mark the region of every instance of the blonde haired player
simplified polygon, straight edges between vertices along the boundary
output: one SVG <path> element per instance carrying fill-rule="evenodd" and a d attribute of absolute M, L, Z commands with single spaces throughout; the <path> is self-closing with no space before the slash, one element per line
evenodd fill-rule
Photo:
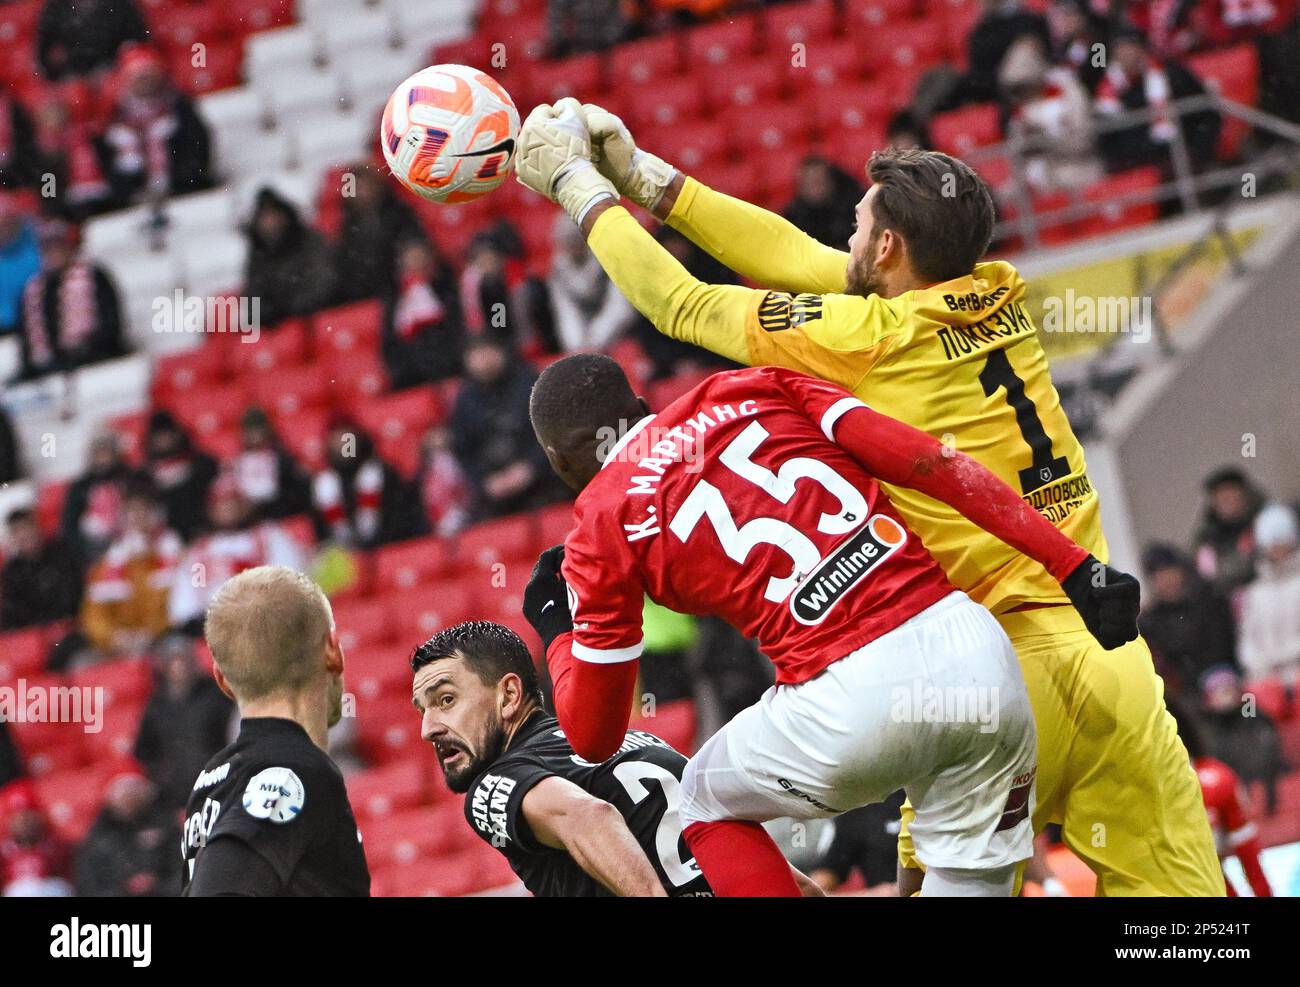
<path fill-rule="evenodd" d="M 558 202 L 583 229 L 593 252 L 619 289 L 660 331 L 744 364 L 784 366 L 838 383 L 880 411 L 955 445 L 1015 488 L 1068 536 L 1105 562 L 1108 552 L 1083 452 L 1060 405 L 1017 270 L 1005 261 L 978 263 L 990 243 L 994 210 L 986 185 L 968 166 L 938 152 L 891 150 L 874 155 L 866 168 L 873 186 L 856 206 L 857 229 L 847 253 L 821 244 L 772 213 L 710 189 L 636 147 L 621 120 L 598 107 L 567 99 L 535 109 L 520 133 L 518 180 Z M 1140 638 L 1110 652 L 1099 646 L 1054 580 L 1026 557 L 930 497 L 886 484 L 887 494 L 957 586 L 992 610 L 1016 647 L 1039 729 L 1036 829 L 1060 821 L 1066 843 L 1096 872 L 1101 895 L 1224 895 L 1224 885 L 1194 773 L 1165 706 L 1148 648 Z M 763 289 L 706 285 L 695 280 L 617 203 L 621 192 Z M 919 877 L 906 829 L 906 805 L 899 863 Z"/>

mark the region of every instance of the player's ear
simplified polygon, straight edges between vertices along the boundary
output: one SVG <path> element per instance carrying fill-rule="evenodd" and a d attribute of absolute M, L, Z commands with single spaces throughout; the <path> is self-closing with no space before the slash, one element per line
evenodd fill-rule
<path fill-rule="evenodd" d="M 343 674 L 345 659 L 343 648 L 336 628 L 331 628 L 326 639 L 325 650 L 325 657 L 326 669 L 333 674 Z"/>
<path fill-rule="evenodd" d="M 512 672 L 502 677 L 498 685 L 499 702 L 502 718 L 507 719 L 517 712 L 521 704 L 523 696 L 520 677 Z"/>
<path fill-rule="evenodd" d="M 230 699 L 236 702 L 238 701 L 219 667 L 214 663 L 212 667 L 213 676 L 221 691 Z"/>

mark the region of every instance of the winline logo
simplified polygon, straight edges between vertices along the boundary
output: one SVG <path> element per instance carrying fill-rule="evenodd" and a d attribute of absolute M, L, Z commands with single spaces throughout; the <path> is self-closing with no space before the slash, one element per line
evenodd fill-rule
<path fill-rule="evenodd" d="M 793 591 L 790 598 L 790 610 L 795 619 L 806 626 L 820 623 L 840 600 L 875 568 L 906 542 L 906 533 L 898 523 L 886 515 L 877 514 L 870 517 L 865 524 L 847 538 L 811 572 Z"/>

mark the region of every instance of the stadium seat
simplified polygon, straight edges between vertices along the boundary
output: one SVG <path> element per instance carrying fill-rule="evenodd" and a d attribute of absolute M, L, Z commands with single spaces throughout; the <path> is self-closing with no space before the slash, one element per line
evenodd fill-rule
<path fill-rule="evenodd" d="M 859 0 L 848 6 L 846 13 L 846 33 L 852 34 L 873 30 L 887 23 L 911 20 L 915 17 L 919 0 Z"/>
<path fill-rule="evenodd" d="M 103 701 L 107 704 L 142 702 L 148 699 L 154 685 L 153 670 L 148 660 L 144 658 L 122 658 L 93 665 L 69 674 L 69 684 L 78 687 L 103 688 Z"/>
<path fill-rule="evenodd" d="M 1208 90 L 1227 100 L 1248 106 L 1256 106 L 1259 98 L 1259 66 L 1257 50 L 1252 42 L 1245 42 L 1228 48 L 1194 54 L 1187 58 L 1187 67 L 1204 82 Z M 1250 130 L 1250 125 L 1239 119 L 1225 115 L 1219 141 L 1218 152 L 1220 157 L 1230 160 L 1235 157 Z"/>
<path fill-rule="evenodd" d="M 814 90 L 858 81 L 869 73 L 870 66 L 864 57 L 863 47 L 860 41 L 850 38 L 840 39 L 827 39 L 810 46 L 808 58 L 801 62 L 789 61 L 784 63 L 784 70 L 791 87 L 797 91 Z M 817 92 L 816 99 L 830 98 Z M 865 98 L 865 88 L 859 98 Z"/>
<path fill-rule="evenodd" d="M 1101 204 L 1101 215 L 1080 220 L 1077 227 L 1077 236 L 1103 235 L 1121 229 L 1150 224 L 1159 218 L 1159 204 L 1149 197 L 1145 201 L 1124 203 L 1122 198 L 1144 193 L 1151 197 L 1160 186 L 1162 181 L 1159 169 L 1155 167 L 1146 167 L 1108 176 L 1087 189 L 1084 197 L 1086 201 Z"/>
<path fill-rule="evenodd" d="M 323 354 L 320 362 L 324 366 L 333 396 L 333 402 L 341 409 L 353 409 L 358 403 L 369 401 L 388 391 L 387 371 L 378 351 L 369 349 L 357 349 L 347 350 L 328 347 Z"/>
<path fill-rule="evenodd" d="M 248 403 L 247 389 L 241 381 L 230 384 L 198 388 L 185 392 L 166 395 L 163 403 L 191 433 L 196 443 L 207 448 L 205 444 L 219 432 L 233 428 Z"/>
<path fill-rule="evenodd" d="M 697 120 L 688 123 L 667 127 L 656 127 L 647 134 L 645 146 L 654 148 L 656 153 L 689 173 L 704 162 L 724 156 L 730 143 L 731 128 L 717 120 Z"/>
<path fill-rule="evenodd" d="M 757 51 L 759 41 L 759 17 L 755 14 L 740 14 L 730 20 L 693 28 L 686 32 L 685 39 L 686 65 L 699 67 L 710 66 L 715 72 L 718 66 L 743 60 Z"/>
<path fill-rule="evenodd" d="M 410 590 L 392 594 L 389 598 L 394 633 L 399 641 L 415 644 L 454 624 L 477 617 L 473 594 L 465 579 L 449 578 L 420 584 Z"/>
<path fill-rule="evenodd" d="M 423 804 L 429 800 L 425 768 L 415 760 L 406 760 L 352 774 L 347 779 L 347 787 L 350 801 L 359 821 L 385 816 Z"/>
<path fill-rule="evenodd" d="M 645 90 L 644 97 L 637 105 L 633 119 L 628 121 L 630 126 L 669 127 L 687 123 L 697 118 L 704 110 L 703 88 L 699 78 L 693 74 L 661 79 Z"/>
<path fill-rule="evenodd" d="M 372 342 L 378 339 L 381 329 L 383 314 L 383 303 L 378 300 L 367 300 L 322 310 L 313 316 L 311 322 L 318 348 L 354 349 L 362 342 Z"/>
<path fill-rule="evenodd" d="M 805 148 L 809 144 L 812 131 L 812 122 L 804 106 L 796 102 L 771 102 L 735 108 L 728 113 L 728 119 L 732 126 L 733 150 L 737 156 L 748 156 L 756 152 L 785 151 L 796 148 Z"/>
<path fill-rule="evenodd" d="M 619 92 L 631 87 L 636 91 L 649 92 L 665 81 L 674 79 L 677 75 L 681 64 L 681 54 L 678 40 L 675 35 L 669 34 L 615 46 L 611 51 L 608 68 L 611 92 Z"/>
<path fill-rule="evenodd" d="M 830 0 L 804 0 L 804 2 L 794 3 L 768 8 L 764 13 L 763 20 L 767 46 L 779 55 L 789 52 L 794 44 L 804 44 L 810 47 L 817 42 L 830 37 L 835 33 L 839 20 L 835 3 Z"/>
<path fill-rule="evenodd" d="M 537 527 L 534 534 L 534 556 L 548 548 L 562 543 L 574 526 L 573 505 L 568 502 L 549 506 L 541 509 L 534 516 Z"/>
<path fill-rule="evenodd" d="M 287 26 L 293 23 L 294 15 L 294 0 L 225 0 L 219 7 L 227 19 L 227 29 L 231 34 L 243 36 L 275 27 Z"/>
<path fill-rule="evenodd" d="M 536 526 L 532 516 L 524 513 L 479 523 L 460 532 L 455 541 L 458 565 L 486 569 L 499 562 L 517 560 L 523 558 L 535 558 L 533 551 L 533 536 Z"/>
<path fill-rule="evenodd" d="M 35 779 L 37 796 L 57 831 L 65 838 L 75 842 L 83 838 L 95 819 L 102 801 L 103 788 L 107 780 L 109 768 L 101 763 L 73 770 L 63 770 Z"/>
<path fill-rule="evenodd" d="M 48 535 L 57 532 L 60 527 L 63 505 L 71 481 L 56 481 L 46 480 L 39 485 L 35 507 L 38 524 L 42 532 Z M 50 628 L 52 634 L 54 629 Z"/>
<path fill-rule="evenodd" d="M 329 403 L 331 391 L 327 368 L 322 365 L 310 363 L 296 366 L 278 366 L 268 370 L 262 370 L 251 377 L 251 396 L 254 402 L 275 416 L 291 415 L 308 410 L 325 408 Z"/>
<path fill-rule="evenodd" d="M 216 38 L 207 43 L 201 58 L 188 47 L 172 50 L 167 57 L 169 73 L 181 91 L 192 97 L 237 86 L 240 82 L 243 52 L 241 42 Z"/>
<path fill-rule="evenodd" d="M 599 102 L 599 97 L 604 89 L 601 55 L 593 53 L 549 61 L 538 62 L 528 67 L 528 93 L 532 101 L 552 103 L 564 97 L 575 96 L 583 102 Z"/>
<path fill-rule="evenodd" d="M 451 575 L 455 568 L 452 542 L 438 537 L 424 537 L 378 548 L 374 554 L 374 575 L 376 592 L 383 593 L 410 589 L 421 583 Z"/>
<path fill-rule="evenodd" d="M 946 59 L 953 39 L 947 26 L 939 21 L 914 21 L 888 22 L 872 30 L 869 36 L 868 58 L 878 67 L 872 74 L 885 73 L 895 80 L 899 70 L 913 71 L 938 65 Z M 903 103 L 911 102 L 912 92 L 910 87 L 904 95 Z"/>
<path fill-rule="evenodd" d="M 630 729 L 640 730 L 653 734 L 681 753 L 690 756 L 695 749 L 695 740 L 697 728 L 697 719 L 694 700 L 683 699 L 659 704 L 653 710 L 653 715 L 635 715 L 630 724 Z"/>
<path fill-rule="evenodd" d="M 383 766 L 409 757 L 426 746 L 420 738 L 420 716 L 411 704 L 409 688 L 398 692 L 382 693 L 373 699 L 358 695 L 354 696 L 357 722 L 357 744 L 363 755 L 374 765 Z"/>
<path fill-rule="evenodd" d="M 348 652 L 346 657 L 345 682 L 349 691 L 368 700 L 376 700 L 381 694 L 400 692 L 409 689 L 411 680 L 409 661 L 412 645 L 404 643 L 396 643 L 391 645 L 363 647 Z"/>
<path fill-rule="evenodd" d="M 367 402 L 354 408 L 357 424 L 371 436 L 380 455 L 405 475 L 412 476 L 419 466 L 421 441 L 425 431 L 443 417 L 444 412 L 431 388 L 412 388 Z"/>
<path fill-rule="evenodd" d="M 1253 680 L 1244 687 L 1245 694 L 1254 696 L 1258 708 L 1277 723 L 1284 723 L 1290 720 L 1294 714 L 1294 708 L 1286 686 L 1279 678 Z"/>
<path fill-rule="evenodd" d="M 88 763 L 108 763 L 132 755 L 146 703 L 144 698 L 127 698 L 110 703 L 106 698 L 103 708 L 103 719 L 99 730 L 85 733 L 82 743 Z"/>
<path fill-rule="evenodd" d="M 160 396 L 181 393 L 192 389 L 219 385 L 225 381 L 227 371 L 226 362 L 226 350 L 220 339 L 213 339 L 189 351 L 162 356 L 155 363 L 151 387 L 155 400 Z"/>
<path fill-rule="evenodd" d="M 959 157 L 967 155 L 978 148 L 998 143 L 1002 138 L 998 106 L 993 103 L 971 105 L 936 115 L 931 119 L 929 126 L 934 148 Z"/>
<path fill-rule="evenodd" d="M 761 202 L 766 194 L 766 178 L 763 165 L 753 156 L 746 160 L 734 161 L 717 159 L 703 163 L 691 176 L 717 190 L 749 202 Z M 624 366 L 625 372 L 629 372 L 635 386 L 639 386 L 638 381 L 644 374 L 644 366 L 635 366 L 631 368 Z"/>
<path fill-rule="evenodd" d="M 335 621 L 341 643 L 348 652 L 362 648 L 393 642 L 396 630 L 392 618 L 392 605 L 388 598 L 341 601 L 334 606 Z"/>
<path fill-rule="evenodd" d="M 51 642 L 47 628 L 42 625 L 0 633 L 0 684 L 10 684 L 19 678 L 29 678 L 39 673 L 43 668 Z"/>
<path fill-rule="evenodd" d="M 87 761 L 84 742 L 86 718 L 92 710 L 86 706 L 81 693 L 74 693 L 65 677 L 60 674 L 28 677 L 21 693 L 15 695 L 15 702 L 23 706 L 24 716 L 8 723 L 11 735 L 31 775 L 38 776 L 81 766 Z"/>
<path fill-rule="evenodd" d="M 783 94 L 786 80 L 782 73 L 773 72 L 770 58 L 755 57 L 742 61 L 738 61 L 729 65 L 722 80 L 708 91 L 714 102 L 714 109 L 728 114 L 728 121 L 733 108 L 745 108 L 777 99 Z"/>
<path fill-rule="evenodd" d="M 324 467 L 326 459 L 325 452 L 325 443 L 332 414 L 326 407 L 308 407 L 289 413 L 275 413 L 273 420 L 276 433 L 286 448 L 298 463 L 313 473 Z"/>

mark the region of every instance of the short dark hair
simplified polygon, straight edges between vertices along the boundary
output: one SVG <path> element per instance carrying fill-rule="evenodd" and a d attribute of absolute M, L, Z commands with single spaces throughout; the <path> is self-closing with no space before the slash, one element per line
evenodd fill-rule
<path fill-rule="evenodd" d="M 413 672 L 439 659 L 454 657 L 461 658 L 485 685 L 492 686 L 507 674 L 514 673 L 520 678 L 525 695 L 541 706 L 543 699 L 534 661 L 525 643 L 513 630 L 501 624 L 486 620 L 471 620 L 446 628 L 415 648 L 410 663 Z"/>
<path fill-rule="evenodd" d="M 616 425 L 618 418 L 631 412 L 636 406 L 636 397 L 624 372 L 616 361 L 602 354 L 586 353 L 565 357 L 546 368 L 535 383 L 530 398 L 530 417 L 535 430 L 545 436 L 557 436 L 580 430 L 595 431 L 602 427 Z"/>
<path fill-rule="evenodd" d="M 871 183 L 879 188 L 872 205 L 875 232 L 890 228 L 903 237 L 916 274 L 925 281 L 942 282 L 970 274 L 991 243 L 995 212 L 988 186 L 967 164 L 942 152 L 908 148 L 890 148 L 873 153 L 866 168 Z"/>

